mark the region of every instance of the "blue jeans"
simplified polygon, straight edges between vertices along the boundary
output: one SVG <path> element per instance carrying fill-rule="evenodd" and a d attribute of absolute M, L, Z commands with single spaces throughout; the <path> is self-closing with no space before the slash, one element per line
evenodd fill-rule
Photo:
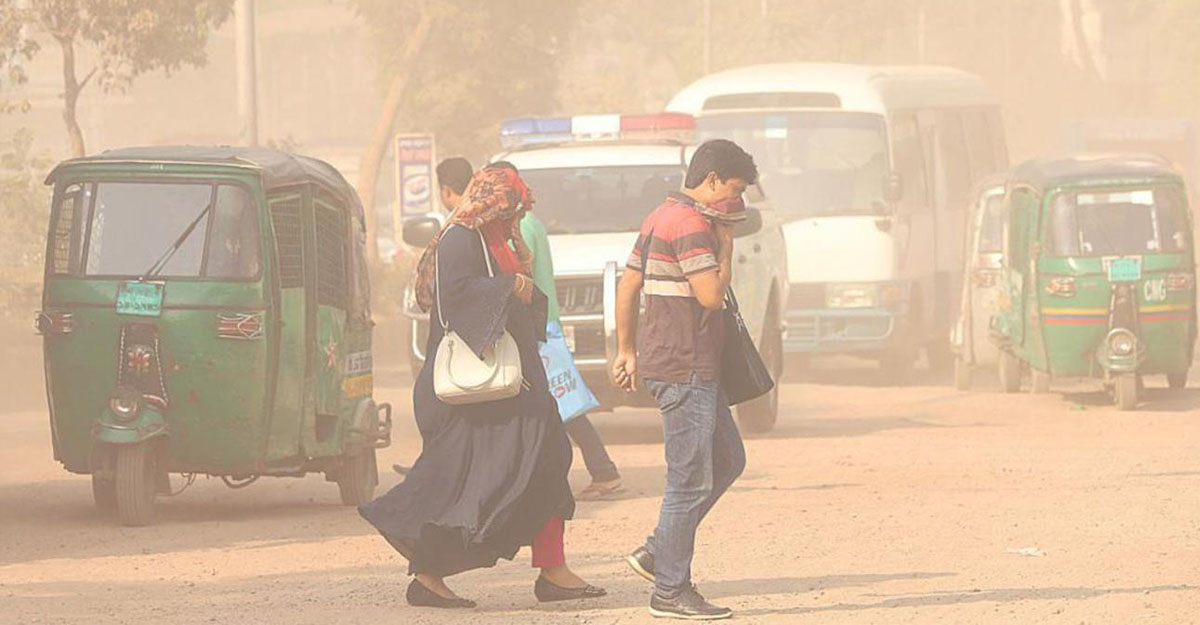
<path fill-rule="evenodd" d="M 691 586 L 691 570 L 697 526 L 745 468 L 746 458 L 743 444 L 726 399 L 717 381 L 703 381 L 694 376 L 688 383 L 645 380 L 648 389 L 659 405 L 663 419 L 667 480 L 658 523 L 653 536 L 647 539 L 646 548 L 654 556 L 655 594 L 664 599 L 672 599 Z"/>

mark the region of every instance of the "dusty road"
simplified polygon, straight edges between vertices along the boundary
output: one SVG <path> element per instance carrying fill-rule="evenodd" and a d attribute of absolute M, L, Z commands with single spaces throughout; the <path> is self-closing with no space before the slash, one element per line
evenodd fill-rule
<path fill-rule="evenodd" d="M 1200 391 L 1152 390 L 1143 412 L 1117 413 L 1090 385 L 1058 388 L 1050 395 L 963 394 L 935 384 L 896 388 L 872 386 L 870 371 L 815 371 L 807 382 L 785 385 L 784 416 L 773 435 L 747 441 L 749 469 L 701 530 L 695 575 L 704 593 L 737 609 L 737 620 L 748 623 L 1088 623 L 1200 623 Z M 592 603 L 543 607 L 534 601 L 528 557 L 451 580 L 460 592 L 481 602 L 471 614 L 410 609 L 404 603 L 404 564 L 353 511 L 338 505 L 336 488 L 319 478 L 266 480 L 238 492 L 204 478 L 176 499 L 162 501 L 157 526 L 130 530 L 93 510 L 88 478 L 66 474 L 52 460 L 43 410 L 22 410 L 0 415 L 0 623 L 255 623 L 274 624 L 395 623 L 645 623 L 649 587 L 618 559 L 652 528 L 664 475 L 656 416 L 648 411 L 627 411 L 595 418 L 625 476 L 627 492 L 618 500 L 582 504 L 568 531 L 568 555 L 583 576 L 610 589 L 610 596 Z M 397 443 L 379 456 L 384 489 L 401 479 L 386 467 L 413 459 L 418 448 L 409 412 L 400 409 Z M 397 384 L 378 395 L 407 408 L 407 389 Z M 587 479 L 578 460 L 571 479 L 579 486 Z M 1012 553 L 1030 547 L 1042 556 Z"/>

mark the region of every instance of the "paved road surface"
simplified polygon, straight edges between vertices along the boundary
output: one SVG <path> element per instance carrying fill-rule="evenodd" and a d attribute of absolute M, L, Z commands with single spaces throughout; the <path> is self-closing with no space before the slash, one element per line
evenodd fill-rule
<path fill-rule="evenodd" d="M 1152 389 L 1144 411 L 1118 414 L 1091 385 L 1073 385 L 1044 396 L 959 393 L 935 384 L 899 388 L 874 385 L 870 370 L 813 371 L 806 383 L 785 384 L 780 427 L 771 435 L 748 441 L 749 469 L 701 530 L 695 571 L 701 590 L 714 600 L 734 607 L 741 623 L 1063 623 L 1200 623 L 1200 391 Z M 481 603 L 471 614 L 416 610 L 404 606 L 405 565 L 352 510 L 338 505 L 336 488 L 319 477 L 264 480 L 242 491 L 229 491 L 217 479 L 201 480 L 183 495 L 160 503 L 160 522 L 151 528 L 124 528 L 92 508 L 88 478 L 66 474 L 52 461 L 44 412 L 23 410 L 0 416 L 0 623 L 260 623 L 267 624 L 402 623 L 645 623 L 649 587 L 618 560 L 653 526 L 664 473 L 657 417 L 649 411 L 626 411 L 595 418 L 624 474 L 627 490 L 619 500 L 581 504 L 567 535 L 570 562 L 590 581 L 608 587 L 611 596 L 587 604 L 540 606 L 534 601 L 528 557 L 452 579 L 455 589 Z M 401 479 L 385 468 L 413 459 L 418 450 L 405 387 L 398 385 L 378 393 L 399 406 L 397 443 L 378 457 L 385 489 Z M 571 480 L 581 487 L 587 480 L 578 461 Z"/>

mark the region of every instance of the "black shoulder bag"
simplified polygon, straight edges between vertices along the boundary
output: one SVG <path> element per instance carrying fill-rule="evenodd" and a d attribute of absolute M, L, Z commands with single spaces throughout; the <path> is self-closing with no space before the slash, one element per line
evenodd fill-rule
<path fill-rule="evenodd" d="M 774 388 L 775 384 L 768 369 L 762 359 L 740 313 L 738 302 L 731 287 L 726 291 L 723 321 L 725 334 L 721 365 L 721 385 L 730 406 L 737 405 L 757 398 L 767 394 Z"/>

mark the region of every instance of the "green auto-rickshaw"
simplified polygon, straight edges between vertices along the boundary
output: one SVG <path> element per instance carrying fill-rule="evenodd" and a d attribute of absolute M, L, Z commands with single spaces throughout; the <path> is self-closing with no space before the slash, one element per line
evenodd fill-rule
<path fill-rule="evenodd" d="M 372 498 L 377 481 L 375 449 L 390 443 L 391 408 L 373 403 L 371 333 L 363 211 L 355 193 L 335 169 L 316 159 L 266 149 L 217 147 L 156 147 L 116 150 L 59 164 L 46 179 L 54 187 L 42 305 L 36 328 L 44 337 L 44 358 L 54 455 L 69 472 L 91 474 L 96 505 L 115 510 L 126 525 L 143 525 L 152 521 L 155 495 L 173 494 L 168 473 L 183 474 L 185 487 L 200 474 L 218 476 L 234 488 L 264 476 L 298 476 L 317 471 L 338 484 L 343 503 L 354 506 Z"/>
<path fill-rule="evenodd" d="M 1183 180 L 1166 161 L 1154 156 L 1106 155 L 1031 160 L 1016 168 L 1008 177 L 1004 261 L 1004 289 L 991 331 L 1001 350 L 999 369 L 1002 387 L 1009 393 L 1019 389 L 1022 370 L 1029 369 L 1034 392 L 1047 391 L 1052 377 L 1090 376 L 1101 379 L 1123 411 L 1136 407 L 1144 375 L 1165 374 L 1171 388 L 1185 386 L 1196 334 L 1195 277 L 1192 226 Z"/>

